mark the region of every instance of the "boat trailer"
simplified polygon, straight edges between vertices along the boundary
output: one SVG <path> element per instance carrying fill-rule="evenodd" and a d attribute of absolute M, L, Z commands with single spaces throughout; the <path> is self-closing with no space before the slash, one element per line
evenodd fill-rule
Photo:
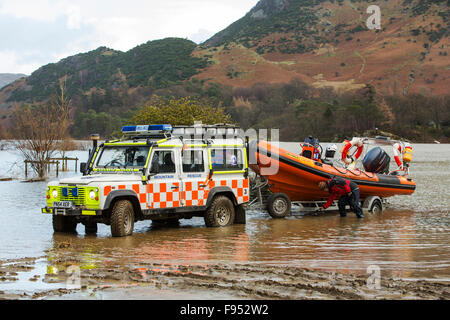
<path fill-rule="evenodd" d="M 249 210 L 254 210 L 267 211 L 272 218 L 283 218 L 292 215 L 319 215 L 320 213 L 319 208 L 323 206 L 327 201 L 326 200 L 316 201 L 291 201 L 288 196 L 282 193 L 273 193 L 269 190 L 271 186 L 266 178 L 256 174 L 251 180 L 251 187 L 250 192 L 252 200 L 248 203 L 247 208 Z M 362 201 L 361 206 L 364 213 L 373 214 L 373 215 L 380 214 L 388 203 L 387 199 L 376 196 L 370 196 Z M 338 201 L 336 200 L 331 206 L 323 211 L 322 212 L 338 211 Z M 346 209 L 351 209 L 348 205 Z"/>

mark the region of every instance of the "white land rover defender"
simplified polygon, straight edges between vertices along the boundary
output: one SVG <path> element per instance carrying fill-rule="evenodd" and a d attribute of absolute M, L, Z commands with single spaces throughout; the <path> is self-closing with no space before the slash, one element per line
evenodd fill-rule
<path fill-rule="evenodd" d="M 224 227 L 236 223 L 245 223 L 245 212 L 244 207 L 249 201 L 248 155 L 247 150 L 248 141 L 241 135 L 241 129 L 230 125 L 196 126 L 146 125 L 144 126 L 125 126 L 122 131 L 125 136 L 119 140 L 105 142 L 97 147 L 96 141 L 87 163 L 82 163 L 80 167 L 83 176 L 65 179 L 48 184 L 46 194 L 47 205 L 41 212 L 53 215 L 53 227 L 55 232 L 74 232 L 78 223 L 84 223 L 87 233 L 97 233 L 97 223 L 110 224 L 112 236 L 119 237 L 132 235 L 135 221 L 147 220 L 160 221 L 175 221 L 199 216 L 203 216 L 207 227 Z"/>

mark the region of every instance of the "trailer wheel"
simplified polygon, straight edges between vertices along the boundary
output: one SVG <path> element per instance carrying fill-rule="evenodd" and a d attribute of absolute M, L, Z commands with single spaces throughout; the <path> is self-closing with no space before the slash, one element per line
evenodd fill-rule
<path fill-rule="evenodd" d="M 268 199 L 268 208 L 267 208 L 269 213 L 272 218 L 277 219 L 283 218 L 289 215 L 291 210 L 291 202 L 289 198 L 286 194 L 282 193 L 275 193 L 277 194 L 272 194 Z"/>
<path fill-rule="evenodd" d="M 207 227 L 225 227 L 233 224 L 235 220 L 235 210 L 234 206 L 232 202 L 228 197 L 219 195 L 214 198 L 211 204 L 207 210 L 204 217 L 205 223 Z"/>
<path fill-rule="evenodd" d="M 132 235 L 134 227 L 134 212 L 133 207 L 130 201 L 126 200 L 118 200 L 114 205 L 111 214 L 111 232 L 113 237 L 122 237 Z"/>
<path fill-rule="evenodd" d="M 61 216 L 57 215 L 53 215 L 52 220 L 52 221 L 54 232 L 58 233 L 62 232 L 69 233 L 75 233 L 77 224 L 76 220 L 72 217 Z"/>
<path fill-rule="evenodd" d="M 381 201 L 377 199 L 378 200 L 374 200 L 372 204 L 370 209 L 369 210 L 370 214 L 375 215 L 381 214 L 383 210 L 383 207 Z"/>

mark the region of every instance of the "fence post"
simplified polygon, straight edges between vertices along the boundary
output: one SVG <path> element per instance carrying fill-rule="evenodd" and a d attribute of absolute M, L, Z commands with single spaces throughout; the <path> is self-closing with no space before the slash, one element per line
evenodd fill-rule
<path fill-rule="evenodd" d="M 60 176 L 59 175 L 59 161 L 56 161 L 57 168 L 56 169 L 56 177 Z"/>
<path fill-rule="evenodd" d="M 25 165 L 25 178 L 27 181 L 28 172 L 27 167 L 28 169 L 28 164 L 27 160 L 24 161 Z"/>

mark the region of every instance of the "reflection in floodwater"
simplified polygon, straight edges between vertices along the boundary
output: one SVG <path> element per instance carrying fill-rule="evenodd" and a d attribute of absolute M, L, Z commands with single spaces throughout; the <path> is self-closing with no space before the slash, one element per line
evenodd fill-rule
<path fill-rule="evenodd" d="M 240 225 L 228 228 L 208 229 L 200 226 L 196 227 L 189 226 L 170 228 L 160 228 L 137 231 L 132 237 L 120 238 L 85 236 L 87 237 L 76 237 L 57 234 L 53 235 L 53 246 L 49 251 L 49 257 L 62 251 L 77 255 L 77 260 L 81 262 L 81 268 L 94 265 L 99 262 L 106 264 L 112 261 L 131 264 L 158 262 L 163 263 L 174 263 L 205 264 L 211 261 L 242 262 L 249 262 L 249 240 L 244 226 Z"/>
<path fill-rule="evenodd" d="M 120 238 L 82 236 L 54 235 L 53 246 L 49 251 L 57 254 L 62 251 L 80 262 L 80 269 L 97 266 L 132 265 L 136 266 L 152 263 L 160 263 L 167 266 L 192 265 L 205 266 L 209 264 L 264 264 L 318 269 L 323 271 L 366 274 L 368 266 L 375 265 L 381 268 L 382 274 L 399 278 L 425 278 L 448 279 L 449 262 L 448 247 L 448 224 L 444 232 L 434 234 L 433 238 L 421 241 L 417 236 L 415 212 L 387 210 L 381 215 L 367 217 L 363 222 L 354 217 L 341 218 L 335 214 L 326 214 L 322 216 L 304 216 L 298 215 L 282 220 L 274 220 L 255 212 L 250 212 L 247 225 L 238 225 L 227 228 L 212 229 L 203 227 L 201 218 L 183 222 L 180 227 L 154 228 L 141 226 L 132 237 Z"/>

